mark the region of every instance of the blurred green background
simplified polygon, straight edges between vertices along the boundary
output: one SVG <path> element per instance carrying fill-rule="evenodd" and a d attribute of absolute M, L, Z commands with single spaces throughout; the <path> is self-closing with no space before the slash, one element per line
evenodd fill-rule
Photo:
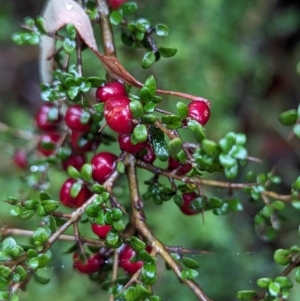
<path fill-rule="evenodd" d="M 283 179 L 281 193 L 289 193 L 289 184 L 299 175 L 299 142 L 295 139 L 286 141 L 290 130 L 280 125 L 277 118 L 281 111 L 298 107 L 300 93 L 299 76 L 295 70 L 300 57 L 300 6 L 298 1 L 276 0 L 255 1 L 243 0 L 176 1 L 140 0 L 138 16 L 147 18 L 153 23 L 164 23 L 169 26 L 171 32 L 169 38 L 157 38 L 158 45 L 176 47 L 179 51 L 173 59 L 162 59 L 147 71 L 140 68 L 143 51 L 129 49 L 121 45 L 119 29 L 114 30 L 120 60 L 131 73 L 142 82 L 153 73 L 160 88 L 186 92 L 202 96 L 212 101 L 211 118 L 206 127 L 208 138 L 219 140 L 227 131 L 245 132 L 248 137 L 247 147 L 250 155 L 264 159 L 262 164 L 251 163 L 240 173 L 236 181 L 241 181 L 248 170 L 269 172 L 276 162 L 276 171 Z M 299 224 L 299 214 L 287 206 L 283 214 L 286 219 L 273 242 L 267 242 L 256 234 L 253 225 L 253 216 L 263 205 L 250 203 L 246 195 L 240 192 L 233 195 L 243 202 L 244 211 L 223 216 L 217 216 L 205 212 L 205 223 L 200 215 L 189 217 L 181 214 L 173 202 L 167 202 L 162 206 L 146 203 L 147 219 L 155 234 L 167 245 L 210 251 L 214 254 L 193 256 L 201 265 L 197 280 L 212 300 L 236 300 L 236 291 L 244 289 L 256 289 L 255 279 L 265 276 L 274 277 L 283 270 L 272 262 L 273 253 L 276 248 L 286 248 L 299 243 L 299 237 L 296 230 Z M 35 16 L 40 14 L 44 1 L 36 0 L 8 1 L 0 0 L 0 122 L 15 128 L 31 130 L 35 127 L 32 117 L 41 103 L 39 91 L 38 62 L 38 47 L 18 47 L 10 41 L 11 34 L 19 29 L 19 25 L 25 16 Z M 108 300 L 107 293 L 99 289 L 99 285 L 73 270 L 71 256 L 61 253 L 71 245 L 59 242 L 53 249 L 55 259 L 50 267 L 42 271 L 44 276 L 51 276 L 51 282 L 43 287 L 30 282 L 26 292 L 20 293 L 20 300 L 49 300 L 58 299 L 62 301 L 91 300 Z M 11 156 L 15 149 L 25 146 L 26 142 L 7 133 L 1 124 L 0 143 L 0 200 L 26 190 L 22 180 L 24 174 L 13 167 Z M 162 296 L 162 300 L 183 301 L 197 300 L 189 290 L 180 284 L 172 272 L 165 270 L 163 262 L 159 260 L 159 279 L 153 291 Z M 34 229 L 38 220 L 20 221 L 9 216 L 10 206 L 2 202 L 0 209 L 1 222 L 6 226 Z M 101 76 L 105 73 L 93 55 L 85 54 L 85 73 Z M 61 184 L 67 176 L 54 170 L 51 174 L 52 185 L 49 190 L 56 199 Z M 127 183 L 124 177 L 115 194 L 124 198 L 124 204 L 128 203 Z M 298 301 L 300 292 L 296 283 L 289 300 Z M 175 99 L 169 98 L 166 108 L 175 112 L 174 105 Z M 143 189 L 142 181 L 150 176 L 142 171 L 139 178 Z M 81 232 L 94 237 L 86 224 Z M 217 195 L 227 198 L 227 191 L 217 190 Z"/>

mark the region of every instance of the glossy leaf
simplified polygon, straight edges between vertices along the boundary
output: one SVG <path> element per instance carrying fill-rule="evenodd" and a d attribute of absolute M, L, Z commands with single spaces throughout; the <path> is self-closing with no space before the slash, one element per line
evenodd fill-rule
<path fill-rule="evenodd" d="M 246 290 L 242 291 L 238 291 L 237 294 L 237 298 L 242 301 L 249 301 L 256 297 L 257 295 L 256 291 L 252 290 Z"/>
<path fill-rule="evenodd" d="M 155 62 L 156 58 L 154 53 L 152 51 L 148 51 L 148 53 L 147 51 L 143 57 L 141 65 L 143 69 L 147 69 L 151 67 Z"/>
<path fill-rule="evenodd" d="M 177 53 L 177 49 L 172 47 L 160 47 L 159 50 L 160 55 L 163 57 L 168 58 L 172 57 Z"/>
<path fill-rule="evenodd" d="M 155 27 L 155 31 L 156 35 L 161 36 L 168 36 L 169 34 L 169 30 L 167 26 L 163 24 L 157 24 Z"/>
<path fill-rule="evenodd" d="M 279 116 L 279 121 L 284 125 L 291 125 L 295 124 L 298 118 L 298 115 L 296 110 L 294 109 L 292 109 L 281 113 Z"/>
<path fill-rule="evenodd" d="M 133 118 L 138 118 L 142 117 L 143 113 L 143 106 L 140 101 L 136 100 L 131 100 L 129 106 L 130 106 L 130 110 L 132 114 Z"/>
<path fill-rule="evenodd" d="M 117 10 L 113 10 L 110 15 L 110 20 L 111 24 L 117 26 L 115 25 L 119 25 L 122 22 L 123 18 L 122 14 Z"/>
<path fill-rule="evenodd" d="M 196 270 L 190 269 L 184 269 L 186 270 L 182 270 L 181 274 L 181 278 L 184 279 L 193 279 L 197 277 L 198 276 L 198 272 Z"/>
<path fill-rule="evenodd" d="M 155 154 L 158 159 L 164 162 L 168 160 L 169 154 L 167 147 L 167 144 L 165 140 L 164 134 L 162 131 L 155 127 L 150 127 L 149 129 L 151 137 L 152 145 L 153 150 Z"/>
<path fill-rule="evenodd" d="M 188 268 L 195 269 L 200 267 L 200 264 L 195 260 L 191 258 L 183 256 L 182 260 L 184 265 Z"/>

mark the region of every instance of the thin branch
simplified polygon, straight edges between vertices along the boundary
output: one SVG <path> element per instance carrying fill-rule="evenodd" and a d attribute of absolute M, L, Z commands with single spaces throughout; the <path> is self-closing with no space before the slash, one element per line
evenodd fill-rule
<path fill-rule="evenodd" d="M 7 132 L 19 138 L 26 140 L 31 140 L 37 136 L 32 133 L 31 132 L 18 129 L 13 128 L 4 123 L 0 122 L 0 132 Z"/>
<path fill-rule="evenodd" d="M 104 50 L 104 55 L 112 57 L 116 57 L 116 49 L 114 43 L 113 33 L 111 25 L 109 18 L 109 8 L 106 0 L 97 0 L 98 10 L 100 17 L 100 25 L 101 29 L 102 43 Z"/>
<path fill-rule="evenodd" d="M 134 224 L 139 233 L 143 235 L 148 241 L 151 245 L 163 258 L 166 262 L 172 269 L 178 278 L 182 281 L 192 290 L 199 300 L 204 301 L 211 301 L 211 299 L 207 296 L 199 285 L 194 280 L 186 279 L 182 279 L 181 275 L 182 269 L 180 265 L 174 260 L 165 247 L 154 235 L 145 222 L 145 217 L 142 210 L 140 206 L 140 198 L 136 173 L 135 159 L 132 155 L 128 157 L 129 162 L 127 170 L 127 173 L 130 191 L 132 214 L 131 220 Z"/>

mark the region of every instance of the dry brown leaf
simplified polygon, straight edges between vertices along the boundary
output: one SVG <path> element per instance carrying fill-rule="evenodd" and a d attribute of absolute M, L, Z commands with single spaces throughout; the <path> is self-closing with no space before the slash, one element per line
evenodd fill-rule
<path fill-rule="evenodd" d="M 59 29 L 68 24 L 73 24 L 81 38 L 85 43 L 96 55 L 103 65 L 108 74 L 114 79 L 119 80 L 136 87 L 141 87 L 144 85 L 134 78 L 123 66 L 117 58 L 113 57 L 109 57 L 99 53 L 90 20 L 82 7 L 72 0 L 49 0 L 48 4 L 47 4 L 43 15 L 46 22 L 46 30 L 51 33 L 56 33 Z M 43 36 L 41 43 L 40 66 L 41 77 L 43 82 L 49 83 L 52 79 L 52 73 L 54 66 L 54 62 L 52 56 L 55 50 L 55 39 L 45 36 Z M 210 102 L 204 98 L 180 92 L 157 89 L 157 93 L 179 97 L 191 100 L 203 101 L 210 105 Z"/>

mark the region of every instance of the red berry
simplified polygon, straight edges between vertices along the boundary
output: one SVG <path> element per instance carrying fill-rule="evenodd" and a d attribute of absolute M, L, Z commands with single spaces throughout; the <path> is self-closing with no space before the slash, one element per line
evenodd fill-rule
<path fill-rule="evenodd" d="M 118 140 L 119 144 L 121 150 L 129 153 L 134 154 L 138 153 L 140 151 L 146 146 L 147 142 L 141 142 L 136 144 L 132 144 L 131 139 L 131 135 L 129 134 L 121 134 L 118 136 Z"/>
<path fill-rule="evenodd" d="M 142 149 L 138 155 L 139 159 L 140 158 L 144 161 L 148 163 L 152 164 L 156 158 L 156 156 L 152 148 L 149 144 L 146 144 L 143 150 Z"/>
<path fill-rule="evenodd" d="M 79 152 L 88 152 L 96 150 L 97 147 L 99 143 L 92 135 L 91 133 L 78 131 L 73 131 L 71 134 L 71 145 L 73 149 Z"/>
<path fill-rule="evenodd" d="M 119 255 L 119 266 L 123 268 L 127 273 L 132 274 L 133 274 L 139 270 L 143 265 L 143 261 L 131 262 L 131 258 L 135 256 L 135 252 L 129 245 L 125 245 L 122 249 Z"/>
<path fill-rule="evenodd" d="M 81 260 L 79 253 L 75 252 L 73 255 L 73 264 L 74 268 L 75 268 L 82 273 L 90 274 L 99 271 L 103 264 L 104 264 L 104 260 L 103 259 L 99 253 L 94 254 L 89 257 L 88 257 L 86 262 L 84 262 L 84 259 Z"/>
<path fill-rule="evenodd" d="M 75 179 L 68 178 L 64 183 L 61 188 L 60 193 L 60 197 L 61 203 L 67 207 L 72 208 L 77 208 L 79 207 L 87 201 L 92 195 L 92 194 L 88 188 L 83 184 L 76 197 L 72 197 L 71 194 L 71 189 L 74 183 L 76 183 Z"/>
<path fill-rule="evenodd" d="M 28 165 L 27 154 L 24 149 L 20 149 L 15 152 L 13 156 L 13 161 L 15 165 L 16 166 L 21 169 L 27 169 Z"/>
<path fill-rule="evenodd" d="M 71 154 L 70 157 L 63 161 L 62 162 L 62 166 L 64 170 L 67 170 L 70 165 L 78 170 L 80 170 L 83 165 L 85 164 L 86 160 L 85 155 L 83 154 L 78 154 L 74 153 L 76 154 Z"/>
<path fill-rule="evenodd" d="M 188 106 L 188 117 L 189 117 L 195 120 L 202 125 L 204 125 L 208 122 L 210 115 L 210 109 L 208 105 L 203 101 L 192 101 Z"/>
<path fill-rule="evenodd" d="M 105 118 L 108 125 L 111 129 L 120 134 L 127 133 L 132 133 L 134 126 L 132 122 L 133 118 L 129 106 L 130 100 L 125 96 L 118 96 L 110 99 L 105 102 L 104 113 Z"/>
<path fill-rule="evenodd" d="M 103 152 L 94 156 L 91 161 L 92 167 L 92 176 L 94 180 L 100 183 L 102 183 L 111 175 L 114 170 L 116 164 L 117 156 L 111 153 L 107 152 Z"/>
<path fill-rule="evenodd" d="M 75 105 L 77 104 L 71 106 L 67 109 L 65 117 L 65 121 L 67 125 L 71 130 L 78 131 L 85 131 L 83 132 L 89 131 L 90 127 L 90 126 L 89 122 L 83 122 L 84 114 L 88 113 L 79 105 Z"/>
<path fill-rule="evenodd" d="M 168 165 L 168 169 L 170 170 L 174 170 L 178 168 L 177 173 L 179 175 L 183 175 L 187 173 L 192 169 L 192 165 L 189 163 L 179 164 L 181 163 L 174 158 L 170 156 L 169 158 Z"/>
<path fill-rule="evenodd" d="M 107 234 L 111 229 L 111 226 L 109 225 L 104 225 L 92 224 L 92 229 L 94 233 L 100 237 L 100 238 L 105 239 Z"/>
<path fill-rule="evenodd" d="M 183 200 L 183 204 L 180 208 L 180 209 L 184 214 L 189 215 L 194 215 L 199 213 L 199 211 L 196 211 L 190 207 L 190 203 L 198 196 L 195 192 L 189 192 L 191 193 L 186 193 L 182 195 Z"/>
<path fill-rule="evenodd" d="M 123 3 L 127 1 L 128 0 L 108 0 L 108 5 L 113 9 L 118 9 Z"/>
<path fill-rule="evenodd" d="M 60 138 L 60 134 L 56 133 L 45 133 L 40 136 L 37 147 L 40 152 L 46 156 L 49 156 L 55 152 L 57 144 Z"/>
<path fill-rule="evenodd" d="M 54 105 L 49 103 L 50 104 L 45 104 L 41 106 L 35 117 L 36 122 L 37 126 L 40 130 L 48 131 L 52 131 L 56 129 L 58 127 L 61 117 L 59 114 L 58 110 Z"/>
<path fill-rule="evenodd" d="M 126 90 L 124 86 L 124 85 L 119 82 L 115 81 L 116 82 L 111 82 L 104 85 L 96 89 L 96 98 L 98 102 L 105 102 L 111 98 L 113 97 L 120 96 L 126 96 Z"/>

